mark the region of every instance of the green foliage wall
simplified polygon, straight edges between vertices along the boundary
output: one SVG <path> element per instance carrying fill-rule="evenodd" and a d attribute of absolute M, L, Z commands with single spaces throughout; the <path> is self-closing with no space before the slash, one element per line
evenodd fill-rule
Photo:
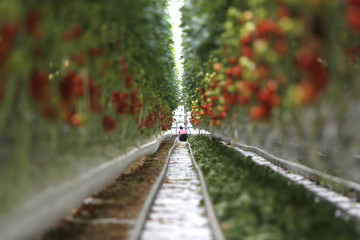
<path fill-rule="evenodd" d="M 357 172 L 359 168 L 359 133 L 360 125 L 356 119 L 360 117 L 358 109 L 359 95 L 359 66 L 360 26 L 358 19 L 360 15 L 360 3 L 356 1 L 300 1 L 296 0 L 276 1 L 253 0 L 249 1 L 230 1 L 220 0 L 213 2 L 187 0 L 183 9 L 184 19 L 184 52 L 185 71 L 183 76 L 185 101 L 192 112 L 192 124 L 244 143 L 260 146 L 278 156 L 304 163 L 313 167 L 359 181 Z"/>
<path fill-rule="evenodd" d="M 115 0 L 101 1 L 86 0 L 68 1 L 49 1 L 1 0 L 0 5 L 0 116 L 0 210 L 4 211 L 12 204 L 58 181 L 73 177 L 83 170 L 116 156 L 129 147 L 134 146 L 171 127 L 173 111 L 178 106 L 178 80 L 175 73 L 171 28 L 167 11 L 167 1 L 128 0 L 120 1 Z M 19 191 L 12 191 L 15 187 Z"/>

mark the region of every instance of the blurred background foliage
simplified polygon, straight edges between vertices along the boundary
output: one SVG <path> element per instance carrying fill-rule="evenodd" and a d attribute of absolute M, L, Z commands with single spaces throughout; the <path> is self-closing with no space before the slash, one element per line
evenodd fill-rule
<path fill-rule="evenodd" d="M 360 6 L 359 1 L 310 1 L 289 0 L 267 1 L 263 0 L 235 1 L 219 0 L 210 2 L 186 0 L 183 9 L 184 72 L 183 79 L 183 93 L 187 107 L 192 113 L 192 123 L 198 127 L 243 143 L 258 146 L 277 156 L 303 163 L 317 169 L 360 182 L 358 171 L 360 167 L 359 148 L 360 141 L 359 106 L 359 86 Z"/>
<path fill-rule="evenodd" d="M 173 112 L 178 106 L 179 98 L 178 93 L 179 79 L 177 79 L 173 52 L 171 27 L 167 10 L 167 1 L 150 0 L 96 1 L 90 0 L 68 1 L 47 1 L 1 0 L 0 5 L 0 126 L 0 212 L 6 211 L 15 203 L 64 180 L 71 178 L 93 166 L 117 156 L 130 147 L 138 146 L 171 127 Z"/>

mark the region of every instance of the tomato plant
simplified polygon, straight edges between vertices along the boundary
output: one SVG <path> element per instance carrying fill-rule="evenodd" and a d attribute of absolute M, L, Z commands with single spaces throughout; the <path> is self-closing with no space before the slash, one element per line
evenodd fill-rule
<path fill-rule="evenodd" d="M 112 148 L 118 154 L 131 146 L 134 146 L 171 127 L 172 113 L 178 104 L 178 85 L 172 48 L 171 26 L 168 20 L 167 1 L 156 1 L 134 0 L 98 2 L 88 0 L 55 2 L 12 0 L 2 0 L 0 5 L 0 139 L 2 146 L 0 150 L 1 166 L 1 196 L 9 196 L 3 199 L 2 211 L 16 199 L 34 193 L 34 189 L 43 187 L 43 178 L 62 179 L 96 163 L 84 159 L 89 155 L 97 156 L 98 161 L 111 158 L 105 149 Z M 19 192 L 12 192 L 5 182 L 12 182 L 9 186 L 19 186 Z M 52 173 L 57 166 L 61 166 L 52 178 Z"/>
<path fill-rule="evenodd" d="M 360 42 L 357 19 L 358 15 L 357 9 L 359 5 L 357 1 L 289 1 L 235 1 L 219 0 L 212 2 L 187 0 L 183 9 L 185 33 L 183 38 L 185 50 L 184 95 L 187 106 L 191 111 L 192 123 L 198 127 L 249 144 L 253 144 L 278 153 L 282 157 L 302 162 L 319 169 L 335 172 L 355 181 L 360 180 L 352 169 L 356 167 L 353 160 L 356 155 L 359 135 L 350 129 L 360 127 L 356 119 L 359 85 L 358 77 L 359 69 L 358 46 Z"/>
<path fill-rule="evenodd" d="M 270 168 L 257 165 L 249 158 L 245 158 L 220 143 L 203 136 L 198 136 L 188 139 L 191 143 L 195 158 L 204 174 L 215 210 L 227 239 L 317 239 L 321 238 L 332 239 L 358 239 L 359 233 L 355 221 L 347 221 L 334 215 L 335 209 L 329 204 L 318 199 L 314 200 L 314 196 L 310 195 L 305 188 L 290 182 L 282 176 L 274 172 Z"/>

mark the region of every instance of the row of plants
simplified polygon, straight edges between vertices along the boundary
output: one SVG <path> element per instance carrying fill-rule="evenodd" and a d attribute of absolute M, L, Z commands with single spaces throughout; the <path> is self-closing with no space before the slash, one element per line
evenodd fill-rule
<path fill-rule="evenodd" d="M 178 104 L 178 82 L 173 54 L 171 26 L 168 21 L 167 0 L 157 1 L 133 0 L 100 2 L 88 0 L 72 1 L 47 1 L 1 0 L 0 5 L 0 86 L 0 196 L 0 212 L 5 211 L 15 202 L 57 181 L 71 177 L 83 169 L 115 156 L 129 147 L 138 145 L 163 131 L 171 129 L 173 113 Z"/>
<path fill-rule="evenodd" d="M 342 175 L 356 181 L 360 180 L 353 169 L 359 167 L 357 158 L 360 135 L 353 129 L 360 129 L 357 119 L 359 115 L 357 108 L 359 100 L 359 60 L 358 49 L 360 45 L 360 2 L 356 0 L 340 1 L 301 1 L 287 0 L 270 2 L 261 0 L 244 1 L 218 0 L 214 3 L 187 0 L 183 9 L 184 42 L 185 52 L 184 94 L 188 107 L 191 111 L 192 124 L 226 136 L 260 146 L 291 160 L 300 161 L 319 169 Z"/>
<path fill-rule="evenodd" d="M 245 158 L 235 151 L 217 141 L 213 141 L 208 137 L 199 135 L 189 139 L 196 160 L 202 170 L 206 180 L 209 192 L 222 228 L 227 239 L 336 239 L 358 239 L 360 232 L 356 225 L 352 220 L 339 216 L 333 206 L 317 198 L 301 186 L 295 184 L 274 172 L 270 168 L 257 165 L 249 157 Z"/>

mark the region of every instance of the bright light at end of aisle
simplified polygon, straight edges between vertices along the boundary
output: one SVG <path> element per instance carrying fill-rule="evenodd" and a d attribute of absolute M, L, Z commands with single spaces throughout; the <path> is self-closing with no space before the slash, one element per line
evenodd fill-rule
<path fill-rule="evenodd" d="M 182 52 L 183 48 L 182 47 L 182 28 L 180 27 L 181 23 L 181 19 L 182 15 L 180 9 L 184 4 L 183 0 L 170 0 L 168 10 L 169 8 L 169 13 L 171 18 L 171 22 L 173 30 L 173 37 L 175 54 L 175 58 L 176 66 L 178 70 L 178 78 L 181 79 L 183 72 L 183 64 L 181 60 Z M 187 127 L 189 132 L 192 127 L 190 120 L 190 112 L 184 113 L 184 106 L 179 106 L 175 111 L 175 116 L 174 114 L 175 121 L 173 124 L 172 134 L 177 134 L 178 129 L 180 126 Z M 193 130 L 192 133 L 199 133 Z M 181 84 L 179 88 L 182 88 Z"/>
<path fill-rule="evenodd" d="M 181 23 L 181 19 L 182 15 L 180 11 L 180 8 L 184 5 L 183 0 L 170 0 L 169 2 L 169 6 L 168 8 L 171 19 L 171 22 L 173 30 L 173 36 L 175 55 L 175 60 L 178 71 L 178 76 L 180 80 L 183 73 L 183 65 L 180 59 L 181 59 L 182 51 L 182 45 L 181 47 L 182 41 L 181 37 L 182 33 L 182 28 L 180 27 Z"/>

